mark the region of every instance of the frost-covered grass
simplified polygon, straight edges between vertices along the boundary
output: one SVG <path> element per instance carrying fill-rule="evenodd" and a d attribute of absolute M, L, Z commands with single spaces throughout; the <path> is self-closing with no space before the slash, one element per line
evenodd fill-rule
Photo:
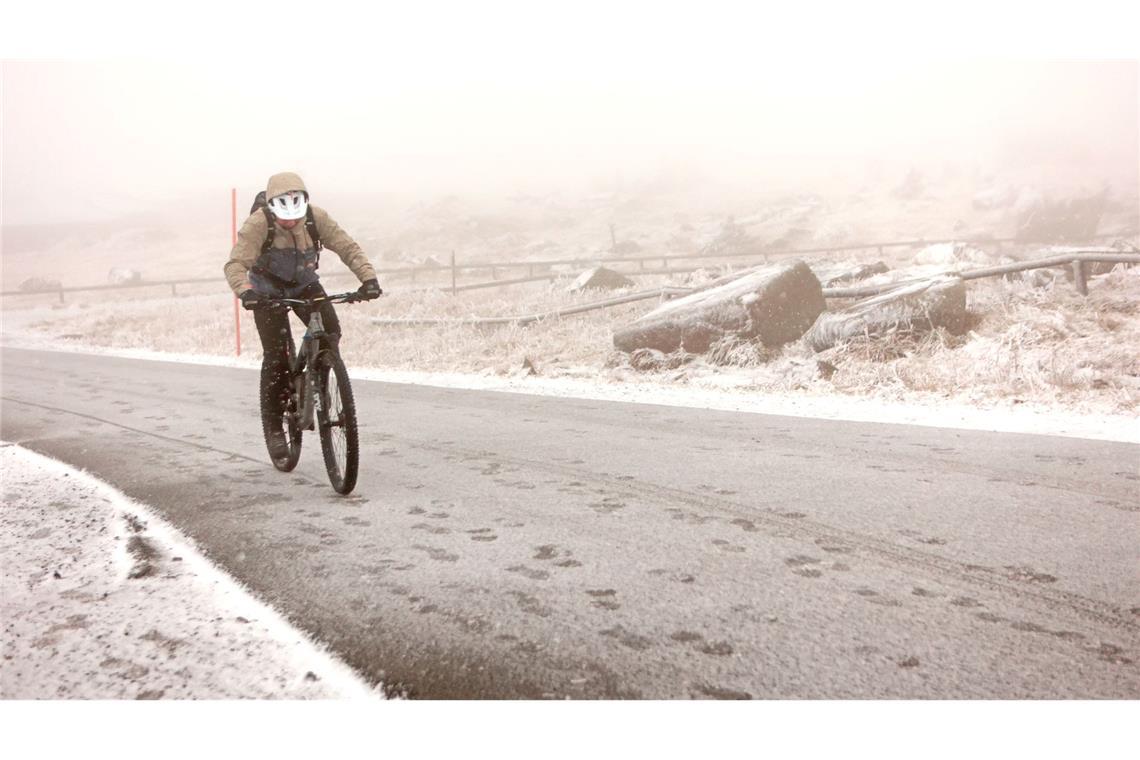
<path fill-rule="evenodd" d="M 462 320 L 474 316 L 520 315 L 553 310 L 606 297 L 609 293 L 567 293 L 569 279 L 458 293 L 413 288 L 409 283 L 383 283 L 388 294 L 376 303 L 337 307 L 346 336 L 341 346 L 351 367 L 507 376 L 522 372 L 527 359 L 542 377 L 591 379 L 603 383 L 643 380 L 681 387 L 732 387 L 739 391 L 852 395 L 893 401 L 937 398 L 969 402 L 1035 403 L 1095 413 L 1136 413 L 1140 397 L 1140 269 L 1121 267 L 1090 280 L 1090 296 L 1080 296 L 1060 271 L 1037 286 L 1023 278 L 975 280 L 968 283 L 968 307 L 975 316 L 971 331 L 959 337 L 943 332 L 858 339 L 816 354 L 802 340 L 774 350 L 747 343 L 730 343 L 680 366 L 653 372 L 637 372 L 612 346 L 612 331 L 654 307 L 653 299 L 536 324 L 491 327 L 459 324 L 428 327 L 371 325 L 371 317 Z M 220 286 L 215 292 L 150 298 L 86 299 L 29 310 L 5 312 L 5 334 L 24 329 L 67 343 L 221 356 L 234 352 L 233 300 Z M 640 277 L 636 289 L 707 281 L 721 272 L 710 271 L 687 275 Z M 251 313 L 241 312 L 244 353 L 256 355 L 260 350 Z M 348 286 L 341 280 L 329 284 L 329 291 Z"/>
<path fill-rule="evenodd" d="M 1082 296 L 1062 277 L 1049 286 L 1038 288 L 1019 280 L 1010 282 L 997 278 L 969 283 L 968 307 L 978 320 L 966 336 L 950 336 L 942 330 L 920 336 L 897 336 L 889 340 L 861 339 L 819 355 L 840 368 L 831 379 L 837 388 L 862 393 L 872 388 L 880 392 L 913 390 L 980 398 L 1011 398 L 1068 404 L 1091 401 L 1117 411 L 1135 411 L 1140 403 L 1140 269 L 1119 269 L 1091 281 L 1089 297 Z"/>

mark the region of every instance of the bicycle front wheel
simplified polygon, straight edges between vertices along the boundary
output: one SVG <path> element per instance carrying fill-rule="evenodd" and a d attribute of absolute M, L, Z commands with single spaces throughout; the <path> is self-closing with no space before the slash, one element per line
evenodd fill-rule
<path fill-rule="evenodd" d="M 338 493 L 347 494 L 354 489 L 358 477 L 359 454 L 358 432 L 355 405 L 347 371 L 341 358 L 331 351 L 323 351 L 317 360 L 317 386 L 320 403 L 317 416 L 320 438 L 327 472 L 332 486 Z"/>

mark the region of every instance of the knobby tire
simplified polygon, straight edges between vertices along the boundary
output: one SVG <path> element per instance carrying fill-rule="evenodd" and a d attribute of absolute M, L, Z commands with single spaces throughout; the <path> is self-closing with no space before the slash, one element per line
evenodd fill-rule
<path fill-rule="evenodd" d="M 296 417 L 298 402 L 290 381 L 289 392 L 289 399 L 286 404 L 285 410 L 281 417 L 270 420 L 262 413 L 263 437 L 272 462 L 276 469 L 285 472 L 291 472 L 297 465 L 301 454 L 302 438 L 302 431 L 297 422 Z M 270 433 L 274 429 L 284 431 L 288 448 L 287 456 L 280 458 L 274 458 L 269 448 Z M 296 353 L 291 335 L 288 344 L 288 367 L 292 368 Z M 261 399 L 267 398 L 264 373 L 262 378 Z"/>
<path fill-rule="evenodd" d="M 347 371 L 343 362 L 336 352 L 325 350 L 319 355 L 317 363 L 317 379 L 321 402 L 317 420 L 326 469 L 334 490 L 341 494 L 348 494 L 354 489 L 357 481 L 359 461 L 359 443 L 355 403 Z"/>

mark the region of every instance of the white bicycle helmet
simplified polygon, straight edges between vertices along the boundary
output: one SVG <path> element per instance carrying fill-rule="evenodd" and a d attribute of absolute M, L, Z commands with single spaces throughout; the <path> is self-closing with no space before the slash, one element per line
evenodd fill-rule
<path fill-rule="evenodd" d="M 306 217 L 308 196 L 306 192 L 293 190 L 276 196 L 267 200 L 268 207 L 278 219 L 287 220 L 297 220 Z"/>

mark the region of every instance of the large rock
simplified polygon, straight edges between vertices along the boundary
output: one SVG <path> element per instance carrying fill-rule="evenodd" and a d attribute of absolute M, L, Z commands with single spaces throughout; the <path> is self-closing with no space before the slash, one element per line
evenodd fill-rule
<path fill-rule="evenodd" d="M 1101 219 L 1106 209 L 1107 199 L 1106 192 L 1095 195 L 1056 201 L 1038 200 L 1021 210 L 1016 237 L 1019 241 L 1032 242 L 1087 242 L 1095 236 Z"/>
<path fill-rule="evenodd" d="M 20 283 L 19 290 L 26 292 L 34 292 L 57 291 L 62 289 L 62 285 L 60 281 L 54 278 L 40 277 L 31 277 Z"/>
<path fill-rule="evenodd" d="M 621 240 L 612 246 L 611 252 L 617 255 L 629 255 L 641 252 L 642 246 L 634 240 Z"/>
<path fill-rule="evenodd" d="M 723 224 L 720 231 L 715 238 L 701 248 L 699 252 L 705 255 L 721 255 L 730 256 L 748 253 L 761 253 L 764 247 L 759 240 L 746 233 L 743 227 L 737 224 L 734 218 L 730 216 Z"/>
<path fill-rule="evenodd" d="M 943 265 L 955 267 L 962 264 L 972 264 L 982 266 L 989 266 L 994 264 L 994 257 L 968 243 L 962 242 L 935 243 L 927 246 L 918 252 L 913 259 L 914 263 L 921 265 Z"/>
<path fill-rule="evenodd" d="M 658 350 L 647 348 L 642 348 L 634 351 L 629 355 L 629 363 L 632 368 L 641 371 L 650 371 L 675 369 L 691 362 L 697 358 L 695 354 L 691 354 L 684 351 L 679 351 L 672 354 L 665 354 Z"/>
<path fill-rule="evenodd" d="M 581 273 L 567 289 L 570 293 L 589 289 L 612 290 L 630 287 L 635 284 L 633 280 L 613 270 L 599 266 Z"/>
<path fill-rule="evenodd" d="M 768 247 L 774 251 L 786 251 L 798 248 L 806 248 L 813 238 L 812 230 L 802 227 L 791 227 L 785 231 L 778 237 L 772 241 Z"/>
<path fill-rule="evenodd" d="M 1017 191 L 1010 185 L 1002 187 L 990 187 L 975 194 L 972 199 L 972 207 L 976 210 L 995 210 L 1010 207 L 1017 199 Z"/>
<path fill-rule="evenodd" d="M 829 262 L 817 262 L 809 266 L 824 288 L 832 287 L 836 285 L 863 280 L 871 276 L 888 272 L 889 268 L 884 262 L 880 261 L 871 264 L 837 264 Z"/>
<path fill-rule="evenodd" d="M 142 281 L 141 272 L 132 268 L 124 267 L 112 267 L 108 273 L 108 283 L 115 285 L 129 285 L 138 283 Z"/>
<path fill-rule="evenodd" d="M 775 346 L 799 339 L 826 307 L 819 281 L 802 260 L 760 267 L 731 281 L 664 304 L 614 334 L 614 345 L 619 350 L 629 352 L 642 348 L 651 348 L 668 354 L 680 348 L 693 353 L 704 353 L 713 342 L 727 335 L 734 335 L 746 339 L 757 339 L 767 346 Z"/>
<path fill-rule="evenodd" d="M 925 183 L 921 172 L 914 168 L 911 168 L 901 182 L 892 191 L 892 195 L 896 198 L 903 200 L 912 200 L 920 198 L 924 194 L 925 188 Z"/>
<path fill-rule="evenodd" d="M 942 326 L 952 333 L 963 333 L 968 324 L 965 283 L 960 279 L 949 275 L 912 284 L 860 301 L 841 311 L 822 313 L 806 335 L 807 341 L 815 351 L 822 351 L 842 341 L 859 336 L 879 336 L 895 329 L 923 332 Z"/>

